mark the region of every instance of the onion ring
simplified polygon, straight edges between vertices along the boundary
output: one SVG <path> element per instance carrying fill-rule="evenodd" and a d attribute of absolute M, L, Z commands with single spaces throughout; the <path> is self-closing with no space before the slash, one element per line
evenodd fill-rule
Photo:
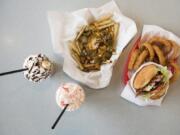
<path fill-rule="evenodd" d="M 146 42 L 142 44 L 142 47 L 144 47 L 149 51 L 149 55 L 150 57 L 149 59 L 151 62 L 154 58 L 154 54 L 155 56 L 153 48 L 154 47 L 150 46 L 152 45 Z"/>
<path fill-rule="evenodd" d="M 176 59 L 180 54 L 180 46 L 178 45 L 177 44 L 175 41 L 169 40 L 170 44 L 171 42 L 172 48 L 172 53 L 170 57 L 171 60 Z"/>
<path fill-rule="evenodd" d="M 164 66 L 166 64 L 166 60 L 164 55 L 160 48 L 158 46 L 154 45 L 152 46 L 155 52 L 158 57 L 159 61 L 160 64 Z"/>
<path fill-rule="evenodd" d="M 180 68 L 177 63 L 173 62 L 171 62 L 169 63 L 171 67 L 172 67 L 174 72 L 173 71 L 173 75 L 170 79 L 170 83 L 174 82 L 179 78 L 180 74 Z"/>
<path fill-rule="evenodd" d="M 136 49 L 133 51 L 128 64 L 128 69 L 131 70 L 133 69 L 133 66 L 139 54 L 139 51 L 140 50 Z"/>
<path fill-rule="evenodd" d="M 163 46 L 164 53 L 167 54 L 170 52 L 172 47 L 170 42 L 166 39 L 162 37 L 155 37 L 151 38 L 148 42 L 153 45 Z"/>
<path fill-rule="evenodd" d="M 145 60 L 148 55 L 149 54 L 147 50 L 143 50 L 142 52 L 137 59 L 134 65 L 134 68 L 135 70 L 139 68 L 139 67 Z"/>

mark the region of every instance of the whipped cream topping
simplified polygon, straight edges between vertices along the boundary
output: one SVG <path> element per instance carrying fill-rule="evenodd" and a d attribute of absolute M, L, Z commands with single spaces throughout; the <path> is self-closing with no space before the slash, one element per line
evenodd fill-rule
<path fill-rule="evenodd" d="M 56 101 L 58 105 L 62 109 L 68 104 L 69 104 L 67 108 L 67 111 L 73 111 L 79 108 L 84 101 L 85 99 L 85 95 L 84 91 L 78 84 L 72 83 L 64 83 L 66 84 L 62 84 L 58 89 L 56 93 Z"/>
<path fill-rule="evenodd" d="M 26 58 L 23 65 L 23 68 L 27 68 L 29 70 L 24 71 L 24 77 L 28 79 L 29 81 L 38 82 L 39 82 L 45 79 L 51 75 L 53 71 L 53 65 L 51 61 L 43 54 L 38 54 L 36 55 L 31 55 Z"/>

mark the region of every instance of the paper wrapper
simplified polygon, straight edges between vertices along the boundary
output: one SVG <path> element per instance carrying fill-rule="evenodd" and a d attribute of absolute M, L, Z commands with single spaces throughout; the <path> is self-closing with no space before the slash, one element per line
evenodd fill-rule
<path fill-rule="evenodd" d="M 166 38 L 174 41 L 179 45 L 180 45 L 180 38 L 176 36 L 176 35 L 171 32 L 168 31 L 158 26 L 152 25 L 144 25 L 141 38 L 141 42 L 147 41 L 149 39 L 154 36 L 158 36 Z M 132 89 L 130 85 L 130 80 L 133 78 L 131 78 L 124 88 L 121 94 L 121 98 L 122 97 L 131 102 L 137 105 L 142 106 L 160 106 L 164 98 L 164 96 L 162 97 L 158 100 L 145 100 L 141 97 L 140 96 L 136 97 L 135 94 Z"/>
<path fill-rule="evenodd" d="M 64 57 L 63 71 L 72 78 L 92 88 L 97 89 L 107 87 L 110 82 L 112 74 L 113 66 L 116 62 L 120 55 L 123 49 L 134 36 L 137 32 L 137 30 L 136 25 L 134 21 L 128 18 L 123 15 L 114 1 L 112 1 L 98 8 L 87 8 L 78 10 L 71 13 L 60 13 L 56 11 L 52 11 L 48 12 L 48 19 L 50 27 L 54 51 Z M 71 56 L 69 48 L 69 42 L 73 40 L 76 36 L 77 33 L 83 25 L 86 25 L 104 16 L 110 15 L 109 14 L 113 15 L 113 20 L 114 20 L 120 24 L 119 33 L 117 37 L 116 53 L 112 55 L 111 59 L 112 63 L 102 65 L 100 71 L 92 72 L 84 72 L 80 70 L 77 66 L 77 64 L 73 59 Z"/>
<path fill-rule="evenodd" d="M 162 66 L 153 62 L 148 62 L 144 64 L 133 74 L 133 76 L 132 77 L 127 84 L 124 89 L 122 93 L 121 94 L 122 97 L 128 100 L 129 100 L 129 101 L 141 106 L 153 105 L 160 106 L 162 101 L 164 98 L 166 94 L 165 95 L 161 97 L 162 98 L 156 100 L 146 99 L 142 96 L 138 96 L 136 97 L 135 93 L 135 89 L 131 86 L 133 86 L 133 82 L 136 74 L 144 67 L 148 65 L 153 64 L 157 66 L 158 67 L 162 67 Z M 172 74 L 169 70 L 169 77 L 173 76 L 172 75 Z M 169 85 L 166 90 L 166 92 L 167 94 L 167 91 L 169 87 Z"/>

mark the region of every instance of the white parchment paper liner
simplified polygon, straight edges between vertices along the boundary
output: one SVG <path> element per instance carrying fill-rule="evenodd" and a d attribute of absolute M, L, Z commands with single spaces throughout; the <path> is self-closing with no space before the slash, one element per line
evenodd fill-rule
<path fill-rule="evenodd" d="M 54 51 L 64 57 L 63 71 L 72 78 L 92 88 L 97 89 L 107 87 L 110 82 L 112 74 L 113 66 L 116 62 L 120 55 L 123 49 L 134 36 L 137 32 L 136 23 L 132 20 L 123 15 L 114 1 L 112 1 L 98 8 L 86 8 L 75 11 L 71 13 L 61 13 L 56 11 L 52 11 L 48 12 L 48 19 L 50 27 L 51 34 L 53 45 Z M 117 41 L 116 54 L 115 54 L 111 57 L 112 63 L 110 64 L 105 64 L 101 66 L 101 70 L 96 72 L 88 72 L 90 73 L 83 72 L 78 68 L 76 63 L 71 56 L 69 50 L 69 41 L 72 41 L 75 37 L 77 33 L 83 25 L 86 25 L 91 22 L 103 16 L 110 15 L 108 14 L 113 14 L 113 19 L 120 24 L 119 35 L 118 33 Z"/>
<path fill-rule="evenodd" d="M 166 38 L 174 41 L 179 45 L 180 45 L 180 38 L 171 32 L 168 31 L 158 26 L 154 25 L 144 25 L 141 38 L 142 39 L 145 37 L 143 36 L 147 36 L 146 39 L 147 40 L 154 36 L 158 36 Z M 130 85 L 130 82 L 128 82 L 124 88 L 121 94 L 121 97 L 125 98 L 127 100 L 136 104 L 140 106 L 147 106 L 151 105 L 156 106 L 160 106 L 164 97 L 163 97 L 158 100 L 150 100 L 146 101 L 141 97 L 135 97 L 135 95 Z"/>

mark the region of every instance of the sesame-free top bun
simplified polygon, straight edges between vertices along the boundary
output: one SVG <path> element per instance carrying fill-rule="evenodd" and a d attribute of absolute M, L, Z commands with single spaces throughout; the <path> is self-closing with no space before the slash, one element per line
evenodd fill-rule
<path fill-rule="evenodd" d="M 136 75 L 134 79 L 133 85 L 135 89 L 139 89 L 142 88 L 148 84 L 154 76 L 158 73 L 158 69 L 155 65 L 151 64 L 152 65 L 148 65 L 142 68 Z"/>

